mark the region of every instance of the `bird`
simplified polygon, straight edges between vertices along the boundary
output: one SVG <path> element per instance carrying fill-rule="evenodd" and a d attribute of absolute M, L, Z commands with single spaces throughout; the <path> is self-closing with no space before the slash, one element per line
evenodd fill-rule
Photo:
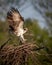
<path fill-rule="evenodd" d="M 7 12 L 7 19 L 9 26 L 9 31 L 11 32 L 20 38 L 20 41 L 24 43 L 26 40 L 24 37 L 24 35 L 27 31 L 29 29 L 25 28 L 24 27 L 24 18 L 23 18 L 18 10 L 19 9 L 17 9 L 13 7 Z"/>

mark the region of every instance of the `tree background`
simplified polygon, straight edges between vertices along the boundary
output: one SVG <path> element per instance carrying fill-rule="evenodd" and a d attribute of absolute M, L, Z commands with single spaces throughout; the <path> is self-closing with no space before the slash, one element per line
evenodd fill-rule
<path fill-rule="evenodd" d="M 7 0 L 3 1 L 5 0 L 0 0 L 0 47 L 3 43 L 4 42 L 10 37 L 12 38 L 11 42 L 10 40 L 8 44 L 12 44 L 12 46 L 15 42 L 15 44 L 18 43 L 17 45 L 19 45 L 19 39 L 14 35 L 9 35 L 8 32 L 8 24 L 6 20 L 6 16 L 7 12 L 12 6 L 16 8 L 19 8 L 17 9 L 21 12 L 20 13 L 24 11 L 24 10 L 30 6 L 30 5 L 23 6 L 26 5 L 24 4 L 28 2 L 29 3 L 30 2 L 34 9 L 35 10 L 45 19 L 44 23 L 45 22 L 44 26 L 45 25 L 42 29 L 42 25 L 40 24 L 39 26 L 39 20 L 35 18 L 31 17 L 33 18 L 25 18 L 24 27 L 27 27 L 28 28 L 28 32 L 25 34 L 25 38 L 27 38 L 27 42 L 31 42 L 32 43 L 36 42 L 36 43 L 40 48 L 40 46 L 44 46 L 46 48 L 42 50 L 37 51 L 41 54 L 39 56 L 38 54 L 34 61 L 37 59 L 39 59 L 37 60 L 41 62 L 39 63 L 43 63 L 40 65 L 52 65 L 52 59 L 51 61 L 52 57 L 52 0 Z M 29 61 L 28 65 L 33 65 L 33 63 L 29 58 Z M 37 63 L 36 61 L 35 63 Z M 37 65 L 39 65 L 38 63 Z M 31 11 L 32 13 L 32 10 Z"/>

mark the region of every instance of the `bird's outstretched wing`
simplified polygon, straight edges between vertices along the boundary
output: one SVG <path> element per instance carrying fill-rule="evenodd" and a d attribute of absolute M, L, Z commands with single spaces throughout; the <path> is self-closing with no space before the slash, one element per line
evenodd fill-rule
<path fill-rule="evenodd" d="M 12 7 L 8 13 L 7 14 L 7 19 L 9 23 L 9 27 L 11 27 L 11 29 L 15 30 L 16 28 L 20 26 L 21 27 L 23 27 L 23 24 L 24 20 L 22 16 L 20 14 L 18 10 Z"/>

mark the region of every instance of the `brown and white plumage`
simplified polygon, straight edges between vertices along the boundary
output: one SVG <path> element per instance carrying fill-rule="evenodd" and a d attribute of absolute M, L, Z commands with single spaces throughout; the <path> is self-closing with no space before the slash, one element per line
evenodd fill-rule
<path fill-rule="evenodd" d="M 23 27 L 24 21 L 23 17 L 22 17 L 17 9 L 13 8 L 11 8 L 11 9 L 7 14 L 7 19 L 9 23 L 10 30 L 17 36 L 19 36 L 21 41 L 25 41 L 23 34 L 26 33 L 27 29 L 25 31 Z"/>

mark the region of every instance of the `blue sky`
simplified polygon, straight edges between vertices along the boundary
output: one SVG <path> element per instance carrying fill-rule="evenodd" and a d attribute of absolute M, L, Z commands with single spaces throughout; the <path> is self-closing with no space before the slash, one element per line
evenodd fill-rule
<path fill-rule="evenodd" d="M 34 8 L 30 1 L 27 1 L 24 5 L 19 8 L 19 10 L 21 14 L 24 18 L 25 19 L 29 18 L 33 19 L 37 19 L 39 23 L 39 24 L 42 28 L 46 26 L 45 24 L 45 20 L 35 8 L 34 10 Z M 11 4 L 10 6 L 11 8 L 11 5 L 17 8 L 17 5 Z M 0 18 L 4 21 L 5 20 L 5 16 L 3 19 L 2 15 Z"/>
<path fill-rule="evenodd" d="M 19 10 L 21 14 L 24 17 L 24 19 L 27 19 L 27 18 L 37 19 L 39 21 L 39 24 L 42 28 L 45 27 L 45 20 L 36 9 L 34 9 L 30 2 L 27 3 L 21 7 Z M 23 10 L 21 11 L 22 8 Z M 25 9 L 23 9 L 24 7 Z M 26 7 L 26 8 L 25 8 Z"/>

